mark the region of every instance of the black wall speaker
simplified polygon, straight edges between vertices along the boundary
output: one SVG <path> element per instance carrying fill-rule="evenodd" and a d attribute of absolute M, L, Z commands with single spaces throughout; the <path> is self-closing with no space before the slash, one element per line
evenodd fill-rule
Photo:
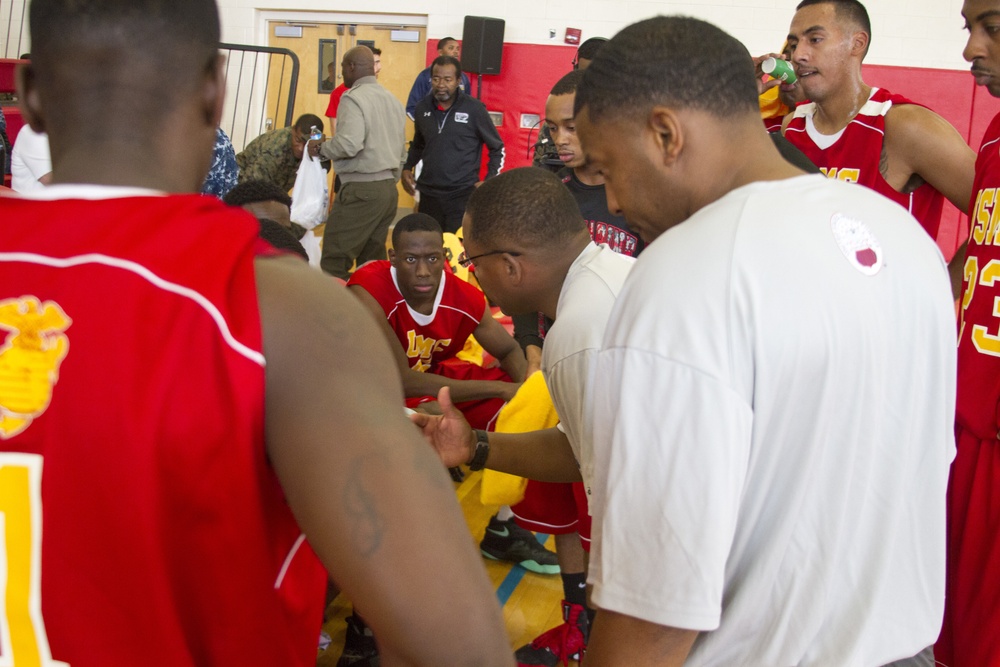
<path fill-rule="evenodd" d="M 505 23 L 503 19 L 473 16 L 465 16 L 464 21 L 461 56 L 461 62 L 464 71 L 480 74 L 499 74 L 501 70 Z"/>

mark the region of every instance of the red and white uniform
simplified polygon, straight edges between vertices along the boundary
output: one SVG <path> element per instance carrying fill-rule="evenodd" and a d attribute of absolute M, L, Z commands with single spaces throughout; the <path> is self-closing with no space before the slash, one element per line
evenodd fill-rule
<path fill-rule="evenodd" d="M 348 286 L 361 286 L 382 306 L 389 323 L 405 351 L 410 368 L 423 372 L 437 373 L 441 362 L 456 356 L 482 319 L 486 304 L 484 294 L 471 284 L 444 272 L 431 315 L 423 315 L 408 306 L 396 283 L 395 271 L 387 259 L 368 263 L 356 270 L 348 282 Z"/>
<path fill-rule="evenodd" d="M 367 262 L 352 274 L 347 286 L 362 287 L 378 302 L 405 353 L 411 369 L 461 380 L 511 380 L 503 370 L 496 368 L 488 369 L 456 359 L 467 340 L 481 322 L 486 308 L 485 296 L 479 289 L 447 271 L 443 273 L 432 311 L 429 315 L 422 314 L 409 307 L 398 287 L 395 270 L 387 260 Z M 486 428 L 495 418 L 503 404 L 502 399 L 489 399 L 455 404 L 474 428 Z M 407 405 L 411 407 L 436 397 L 407 397 Z"/>
<path fill-rule="evenodd" d="M 8 530 L 0 535 L 0 557 L 9 567 L 0 571 L 0 592 L 6 587 L 6 605 L 0 604 L 0 663 L 53 665 L 47 658 L 77 667 L 158 664 L 174 666 L 225 664 L 313 665 L 326 576 L 297 526 L 266 456 L 264 442 L 264 361 L 253 264 L 259 229 L 252 217 L 206 196 L 162 196 L 145 191 L 85 186 L 52 186 L 42 196 L 52 202 L 0 197 L 0 218 L 7 222 L 0 244 L 0 509 Z"/>
<path fill-rule="evenodd" d="M 1000 627 L 1000 442 L 1000 318 L 995 311 L 1000 292 L 1000 164 L 1000 114 L 987 129 L 978 157 L 970 213 L 972 226 L 967 249 L 958 355 L 957 413 L 956 422 L 957 453 L 949 483 L 948 514 L 948 571 L 945 622 L 934 656 L 948 665 L 1000 666 L 1000 642 L 995 633 L 983 629 Z"/>
<path fill-rule="evenodd" d="M 936 239 L 944 200 L 943 195 L 926 182 L 909 194 L 900 193 L 885 181 L 879 169 L 885 131 L 885 117 L 893 105 L 916 104 L 907 98 L 873 87 L 869 100 L 845 128 L 835 135 L 823 135 L 816 130 L 812 120 L 816 110 L 816 103 L 804 103 L 795 108 L 793 117 L 785 131 L 785 137 L 798 148 L 829 177 L 866 186 L 902 205 L 917 219 L 931 237 Z"/>

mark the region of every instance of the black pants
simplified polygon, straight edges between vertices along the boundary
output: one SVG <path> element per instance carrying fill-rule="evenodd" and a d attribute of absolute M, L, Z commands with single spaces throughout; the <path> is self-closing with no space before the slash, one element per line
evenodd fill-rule
<path fill-rule="evenodd" d="M 419 212 L 429 215 L 440 223 L 444 232 L 456 233 L 460 229 L 467 202 L 475 188 L 475 186 L 442 196 L 435 196 L 420 192 Z"/>

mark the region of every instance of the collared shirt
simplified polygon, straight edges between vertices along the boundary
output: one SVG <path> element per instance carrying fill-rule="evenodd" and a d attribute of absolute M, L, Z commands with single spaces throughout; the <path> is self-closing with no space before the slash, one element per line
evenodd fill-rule
<path fill-rule="evenodd" d="M 357 80 L 343 96 L 338 109 L 336 135 L 321 146 L 321 157 L 332 160 L 335 171 L 346 181 L 352 175 L 369 175 L 383 172 L 398 181 L 405 156 L 405 116 L 402 105 L 385 88 L 378 84 L 374 76 L 366 76 Z"/>

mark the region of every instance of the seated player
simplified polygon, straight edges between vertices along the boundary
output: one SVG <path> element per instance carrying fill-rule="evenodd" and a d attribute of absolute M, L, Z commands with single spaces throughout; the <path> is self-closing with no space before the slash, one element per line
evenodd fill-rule
<path fill-rule="evenodd" d="M 381 323 L 395 350 L 408 407 L 438 414 L 435 401 L 438 389 L 449 386 L 456 405 L 476 428 L 487 428 L 505 402 L 513 396 L 524 377 L 526 366 L 524 355 L 514 340 L 492 316 L 482 292 L 474 286 L 446 273 L 441 226 L 430 216 L 418 213 L 406 216 L 394 225 L 389 260 L 369 262 L 355 271 L 347 285 Z M 479 366 L 456 359 L 471 334 L 490 356 L 499 360 L 499 368 Z"/>
<path fill-rule="evenodd" d="M 347 285 L 377 319 L 395 349 L 408 406 L 434 414 L 441 413 L 435 398 L 441 387 L 449 387 L 453 401 L 474 428 L 488 429 L 503 404 L 513 396 L 524 378 L 526 362 L 519 345 L 493 317 L 481 290 L 444 270 L 446 265 L 441 226 L 432 217 L 419 213 L 405 216 L 394 226 L 389 260 L 369 262 L 354 272 Z M 480 551 L 487 557 L 515 562 L 532 571 L 547 574 L 558 572 L 555 555 L 542 547 L 530 532 L 516 525 L 508 508 L 501 508 L 498 518 L 492 519 Z M 471 334 L 491 357 L 499 361 L 499 368 L 489 368 L 462 361 L 456 357 Z"/>

